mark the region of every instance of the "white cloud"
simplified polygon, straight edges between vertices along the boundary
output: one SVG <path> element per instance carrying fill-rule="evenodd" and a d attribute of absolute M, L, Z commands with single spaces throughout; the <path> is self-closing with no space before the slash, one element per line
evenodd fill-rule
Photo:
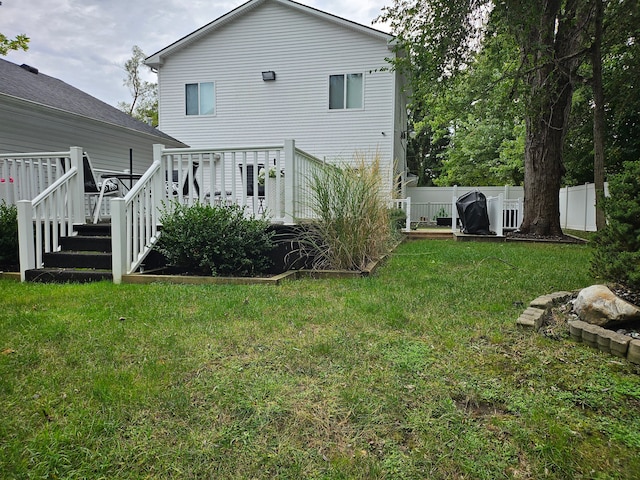
<path fill-rule="evenodd" d="M 246 0 L 230 0 L 213 2 L 209 0 L 156 0 L 152 2 L 145 0 L 17 0 L 3 0 L 0 9 L 0 32 L 11 38 L 22 32 L 31 38 L 28 52 L 10 52 L 5 59 L 18 64 L 26 63 L 35 67 L 44 73 L 62 80 L 112 105 L 129 100 L 129 93 L 123 85 L 125 74 L 122 64 L 131 56 L 132 45 L 139 45 L 146 54 L 152 54 L 224 14 L 243 4 Z M 369 26 L 385 4 L 385 0 L 353 0 L 349 2 L 342 0 L 297 0 L 314 8 Z M 384 26 L 377 25 L 373 27 L 385 30 Z"/>

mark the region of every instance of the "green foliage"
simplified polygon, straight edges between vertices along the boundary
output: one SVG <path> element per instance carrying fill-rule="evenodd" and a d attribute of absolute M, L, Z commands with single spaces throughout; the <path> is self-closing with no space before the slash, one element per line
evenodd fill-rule
<path fill-rule="evenodd" d="M 145 81 L 142 77 L 141 69 L 146 69 L 144 62 L 146 56 L 140 47 L 135 44 L 132 48 L 132 57 L 125 62 L 124 68 L 127 73 L 127 77 L 124 81 L 124 85 L 128 87 L 132 97 L 132 102 L 119 102 L 118 108 L 134 118 L 154 126 L 158 126 L 158 106 L 157 83 Z"/>
<path fill-rule="evenodd" d="M 594 274 L 611 281 L 620 283 L 636 290 L 640 290 L 640 161 L 625 162 L 623 172 L 610 178 L 609 183 L 610 198 L 605 199 L 605 211 L 607 218 L 607 224 L 605 228 L 594 235 L 594 253 L 592 261 L 592 269 Z"/>
<path fill-rule="evenodd" d="M 486 35 L 481 49 L 468 55 L 468 67 L 438 82 L 437 93 L 413 99 L 412 109 L 418 108 L 418 112 L 413 114 L 414 128 L 418 134 L 409 144 L 408 155 L 421 154 L 422 165 L 417 165 L 415 159 L 410 165 L 419 176 L 429 169 L 435 185 L 520 185 L 523 181 L 524 137 L 524 103 L 517 101 L 517 72 L 519 52 L 513 36 L 506 32 L 497 32 L 494 26 Z M 428 184 L 420 178 L 421 184 Z"/>
<path fill-rule="evenodd" d="M 637 85 L 640 74 L 640 44 L 637 40 L 640 36 L 640 4 L 634 0 L 624 0 L 619 2 L 607 2 L 605 10 L 606 33 L 603 38 L 602 51 L 603 75 L 603 86 L 606 104 L 605 119 L 605 165 L 607 174 L 614 174 L 620 172 L 624 162 L 637 160 L 640 155 L 640 90 Z M 594 151 L 593 146 L 593 97 L 590 83 L 592 74 L 591 64 L 585 64 L 579 74 L 588 81 L 578 85 L 574 94 L 570 120 L 570 128 L 567 135 L 563 156 L 567 172 L 563 182 L 568 185 L 578 185 L 594 181 L 593 168 Z"/>
<path fill-rule="evenodd" d="M 21 50 L 28 51 L 28 44 L 30 40 L 26 35 L 22 34 L 18 35 L 13 39 L 8 38 L 4 34 L 0 33 L 0 56 L 5 56 L 9 51 L 16 50 Z"/>
<path fill-rule="evenodd" d="M 257 275 L 267 270 L 271 263 L 267 255 L 272 249 L 274 245 L 272 240 L 273 232 L 267 231 L 269 224 L 266 220 L 245 217 L 244 209 L 236 205 L 228 206 L 213 206 L 196 203 L 192 206 L 182 205 L 176 202 L 165 208 L 161 218 L 162 226 L 162 234 L 155 248 L 164 255 L 171 265 L 187 269 L 192 272 L 209 275 L 236 276 L 246 276 Z"/>
<path fill-rule="evenodd" d="M 406 214 L 404 210 L 397 208 L 388 210 L 388 214 L 392 231 L 398 232 L 405 228 L 406 224 Z"/>
<path fill-rule="evenodd" d="M 3 200 L 0 204 L 0 266 L 15 266 L 19 264 L 18 239 L 17 209 L 15 205 L 8 205 Z"/>
<path fill-rule="evenodd" d="M 363 270 L 370 262 L 378 259 L 388 251 L 392 235 L 387 205 L 381 193 L 383 189 L 379 166 L 379 157 L 368 163 L 364 158 L 356 158 L 354 166 L 330 166 L 314 171 L 310 177 L 310 196 L 309 205 L 315 216 L 315 220 L 306 224 L 299 240 L 302 253 L 310 255 L 314 259 L 313 266 L 317 269 L 332 269 Z"/>

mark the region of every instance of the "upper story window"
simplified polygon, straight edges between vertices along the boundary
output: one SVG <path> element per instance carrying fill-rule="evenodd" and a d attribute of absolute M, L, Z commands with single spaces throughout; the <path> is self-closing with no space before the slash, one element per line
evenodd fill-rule
<path fill-rule="evenodd" d="M 185 109 L 186 115 L 213 115 L 215 112 L 215 101 L 214 82 L 205 82 L 203 83 L 193 83 L 185 85 Z"/>
<path fill-rule="evenodd" d="M 329 109 L 359 109 L 363 108 L 363 73 L 354 73 L 356 74 L 330 75 L 329 82 Z"/>

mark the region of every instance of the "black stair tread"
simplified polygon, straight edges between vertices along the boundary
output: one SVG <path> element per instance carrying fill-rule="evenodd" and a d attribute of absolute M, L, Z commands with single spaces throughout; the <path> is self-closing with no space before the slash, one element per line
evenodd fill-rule
<path fill-rule="evenodd" d="M 41 269 L 26 270 L 25 275 L 27 281 L 47 283 L 65 283 L 70 282 L 85 283 L 106 280 L 112 280 L 113 276 L 111 270 L 93 269 L 54 268 L 53 268 L 45 268 Z"/>
<path fill-rule="evenodd" d="M 111 225 L 107 224 L 106 225 L 94 224 L 85 224 L 83 225 L 75 225 L 74 230 L 80 235 L 92 237 L 107 237 L 111 235 Z"/>
<path fill-rule="evenodd" d="M 99 240 L 110 239 L 112 235 L 82 235 L 78 234 L 78 235 L 69 236 L 64 238 L 70 238 L 88 240 Z"/>
<path fill-rule="evenodd" d="M 61 250 L 63 251 L 49 252 L 43 255 L 64 255 L 66 256 L 71 255 L 94 256 L 112 256 L 111 252 L 98 251 L 84 250 Z"/>
<path fill-rule="evenodd" d="M 44 266 L 48 268 L 63 268 L 94 269 L 104 269 L 111 268 L 112 262 L 112 254 L 108 252 L 82 251 L 60 251 L 58 252 L 45 253 L 43 257 Z"/>

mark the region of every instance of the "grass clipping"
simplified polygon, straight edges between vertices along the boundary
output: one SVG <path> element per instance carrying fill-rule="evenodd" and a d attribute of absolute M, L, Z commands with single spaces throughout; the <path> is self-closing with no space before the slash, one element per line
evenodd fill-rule
<path fill-rule="evenodd" d="M 308 180 L 309 192 L 309 206 L 315 220 L 307 224 L 299 240 L 301 250 L 312 258 L 313 269 L 364 270 L 370 262 L 380 259 L 389 250 L 392 234 L 387 206 L 382 185 L 379 154 L 369 161 L 362 155 L 356 155 L 352 165 L 328 165 L 312 172 Z"/>

